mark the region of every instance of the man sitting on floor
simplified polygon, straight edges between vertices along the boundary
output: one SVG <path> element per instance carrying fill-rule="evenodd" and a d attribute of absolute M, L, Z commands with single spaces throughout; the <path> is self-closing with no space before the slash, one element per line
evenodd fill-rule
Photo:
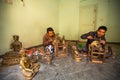
<path fill-rule="evenodd" d="M 106 41 L 105 34 L 107 30 L 107 27 L 105 26 L 101 26 L 96 30 L 98 31 L 92 31 L 88 33 L 86 33 L 82 35 L 81 36 L 82 39 L 87 39 L 87 41 L 86 45 L 84 49 L 85 54 L 86 56 L 89 50 L 89 46 L 92 42 L 96 40 L 97 41 L 99 41 L 102 46 L 103 50 L 105 47 Z M 111 55 L 112 55 L 112 54 L 111 53 Z"/>
<path fill-rule="evenodd" d="M 55 36 L 54 31 L 51 27 L 48 27 L 47 29 L 47 33 L 44 35 L 43 40 L 44 49 L 46 50 L 46 48 L 50 48 L 49 49 L 52 54 L 54 52 L 53 45 L 54 44 L 52 44 Z"/>

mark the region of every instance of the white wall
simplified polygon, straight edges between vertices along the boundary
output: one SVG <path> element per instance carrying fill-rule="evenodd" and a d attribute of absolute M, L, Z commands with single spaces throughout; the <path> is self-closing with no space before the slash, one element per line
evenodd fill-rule
<path fill-rule="evenodd" d="M 12 35 L 16 34 L 20 36 L 20 40 L 23 44 L 23 47 L 28 47 L 38 45 L 42 43 L 42 38 L 43 36 L 46 32 L 46 28 L 50 26 L 54 28 L 57 33 L 58 31 L 58 1 L 56 0 L 24 0 L 25 2 L 25 6 L 22 6 L 21 2 L 20 1 L 22 0 L 13 0 L 13 4 L 11 5 L 4 2 L 4 0 L 1 0 L 0 3 L 0 52 L 7 52 L 5 51 L 9 50 L 9 46 L 12 40 Z"/>
<path fill-rule="evenodd" d="M 79 0 L 60 0 L 59 5 L 60 5 L 59 8 L 59 32 L 61 35 L 65 35 L 66 40 L 67 39 L 74 40 L 78 39 L 78 35 L 80 34 L 78 34 L 79 28 Z"/>
<path fill-rule="evenodd" d="M 106 37 L 108 42 L 120 42 L 120 36 L 117 35 L 120 34 L 119 29 L 120 31 L 120 25 L 119 21 L 120 17 L 119 13 L 120 15 L 119 5 L 120 1 L 118 0 L 60 0 L 59 5 L 60 5 L 59 8 L 59 28 L 60 34 L 65 34 L 66 38 L 69 39 L 73 40 L 75 39 L 79 40 L 80 38 L 78 37 L 82 34 L 79 34 L 79 29 L 80 31 L 79 25 L 80 27 L 79 22 L 80 13 L 79 12 L 80 6 L 85 6 L 90 5 L 92 4 L 97 6 L 97 13 L 96 26 L 96 30 L 99 26 L 104 25 L 108 27 L 108 32 L 107 30 Z M 82 28 L 84 28 L 83 26 Z"/>
<path fill-rule="evenodd" d="M 11 5 L 4 2 L 4 0 L 0 0 L 0 54 L 5 52 L 9 50 L 9 46 L 12 40 L 12 35 L 16 34 L 20 36 L 20 41 L 23 42 L 23 47 L 27 47 L 41 44 L 42 42 L 42 38 L 46 31 L 46 28 L 49 26 L 53 26 L 56 32 L 60 34 L 60 36 L 65 35 L 66 40 L 67 39 L 74 40 L 78 40 L 80 39 L 79 28 L 79 20 L 80 16 L 79 9 L 80 11 L 80 6 L 83 6 L 93 4 L 97 5 L 97 13 L 96 30 L 100 25 L 104 25 L 108 27 L 108 30 L 106 35 L 108 43 L 109 42 L 120 42 L 120 36 L 118 36 L 120 33 L 120 27 L 119 18 L 120 20 L 119 0 L 24 0 L 25 2 L 25 6 L 23 6 L 20 4 L 20 0 L 13 0 L 13 4 Z"/>
<path fill-rule="evenodd" d="M 120 0 L 110 0 L 109 5 L 107 6 L 109 6 L 108 10 L 107 19 L 107 26 L 109 26 L 108 32 L 107 33 L 107 37 L 108 41 L 113 42 L 120 42 L 120 35 L 119 37 L 120 31 Z"/>

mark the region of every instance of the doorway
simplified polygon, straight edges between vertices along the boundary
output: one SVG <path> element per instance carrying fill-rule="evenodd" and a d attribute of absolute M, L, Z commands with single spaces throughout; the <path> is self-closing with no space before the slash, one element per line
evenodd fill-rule
<path fill-rule="evenodd" d="M 81 35 L 88 32 L 93 31 L 96 29 L 96 19 L 97 9 L 96 5 L 88 5 L 84 6 L 80 6 L 80 25 L 79 30 L 80 28 L 79 33 Z"/>

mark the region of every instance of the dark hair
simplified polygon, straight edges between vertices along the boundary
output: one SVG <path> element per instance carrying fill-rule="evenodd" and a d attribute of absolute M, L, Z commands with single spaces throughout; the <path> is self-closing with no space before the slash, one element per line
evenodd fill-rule
<path fill-rule="evenodd" d="M 105 26 L 101 26 L 98 28 L 98 30 L 102 29 L 106 31 L 107 31 L 107 27 Z"/>
<path fill-rule="evenodd" d="M 49 27 L 47 29 L 47 33 L 50 31 L 54 31 L 53 28 Z"/>

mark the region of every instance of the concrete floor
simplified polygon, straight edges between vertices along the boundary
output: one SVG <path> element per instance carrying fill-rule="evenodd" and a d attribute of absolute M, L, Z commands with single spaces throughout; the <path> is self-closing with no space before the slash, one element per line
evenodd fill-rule
<path fill-rule="evenodd" d="M 84 60 L 80 62 L 76 62 L 72 59 L 71 54 L 69 57 L 65 58 L 58 59 L 54 60 L 54 63 L 50 65 L 45 64 L 41 63 L 40 64 L 41 66 L 38 73 L 37 73 L 33 79 L 34 80 L 120 80 L 120 44 L 107 44 L 111 46 L 112 46 L 113 51 L 116 55 L 116 57 L 117 58 L 113 59 L 110 58 L 105 60 L 107 61 L 103 64 L 99 64 L 88 62 L 85 58 L 84 56 Z M 25 79 L 21 72 L 21 69 L 19 65 L 9 66 L 2 66 L 1 64 L 0 69 L 0 80 L 25 80 Z"/>

